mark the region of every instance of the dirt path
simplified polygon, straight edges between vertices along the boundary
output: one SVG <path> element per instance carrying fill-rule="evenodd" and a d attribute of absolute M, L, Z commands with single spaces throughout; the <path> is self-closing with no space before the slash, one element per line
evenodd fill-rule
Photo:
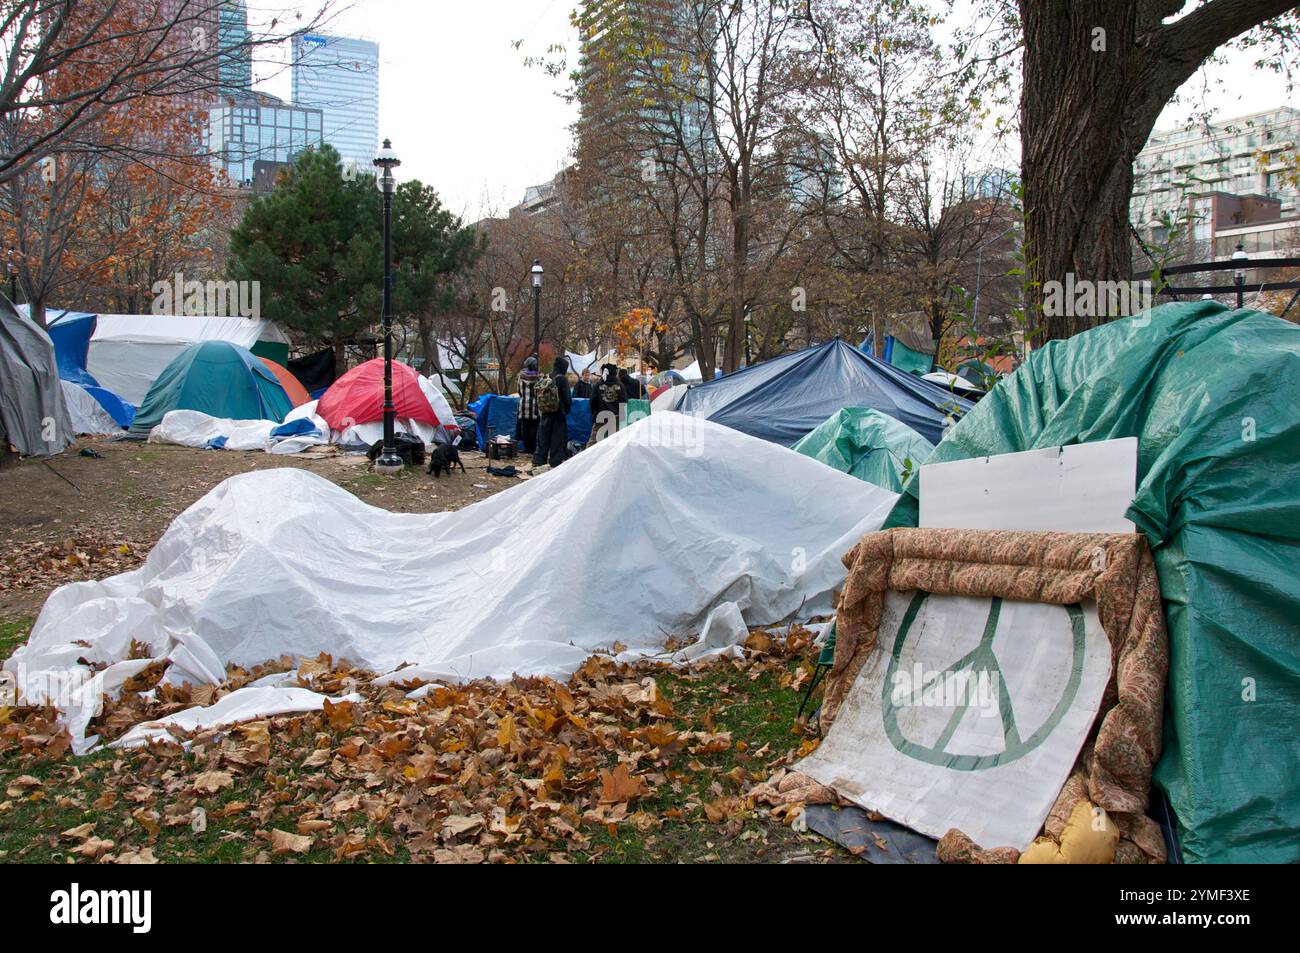
<path fill-rule="evenodd" d="M 400 512 L 432 512 L 457 509 L 487 497 L 519 481 L 486 475 L 487 458 L 475 452 L 463 455 L 467 473 L 436 479 L 412 468 L 397 479 L 372 474 L 365 456 L 329 452 L 278 456 L 261 452 L 209 451 L 146 443 L 84 440 L 47 464 L 27 459 L 12 469 L 0 470 L 0 623 L 33 618 L 52 589 L 66 582 L 108 576 L 137 566 L 174 518 L 227 477 L 254 470 L 288 466 L 311 470 L 373 505 Z M 101 458 L 79 456 L 83 447 L 92 447 Z"/>

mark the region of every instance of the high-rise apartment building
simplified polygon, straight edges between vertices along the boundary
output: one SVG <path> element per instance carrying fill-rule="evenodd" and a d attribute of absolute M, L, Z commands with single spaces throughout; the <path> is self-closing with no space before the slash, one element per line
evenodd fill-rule
<path fill-rule="evenodd" d="M 323 118 L 323 140 L 338 151 L 343 160 L 369 170 L 378 147 L 378 45 L 372 41 L 321 34 L 297 34 L 293 40 L 292 97 L 296 106 L 319 109 Z"/>
<path fill-rule="evenodd" d="M 1300 135 L 1300 109 L 1283 107 L 1193 128 L 1154 132 L 1134 163 L 1135 180 L 1129 215 L 1133 224 L 1142 233 L 1158 239 L 1164 236 L 1162 220 L 1182 214 L 1192 196 L 1201 193 L 1217 192 L 1240 196 L 1256 195 L 1279 201 L 1283 215 L 1296 212 L 1300 190 L 1294 180 L 1294 167 Z"/>

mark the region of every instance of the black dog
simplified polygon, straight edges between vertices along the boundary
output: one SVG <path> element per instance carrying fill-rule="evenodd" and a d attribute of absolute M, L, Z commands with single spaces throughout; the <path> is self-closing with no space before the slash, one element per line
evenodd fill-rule
<path fill-rule="evenodd" d="M 454 446 L 447 444 L 441 444 L 434 447 L 429 456 L 429 462 L 426 473 L 432 473 L 436 478 L 440 478 L 440 471 L 444 470 L 450 475 L 455 466 L 459 466 L 462 473 L 466 472 L 458 451 Z"/>

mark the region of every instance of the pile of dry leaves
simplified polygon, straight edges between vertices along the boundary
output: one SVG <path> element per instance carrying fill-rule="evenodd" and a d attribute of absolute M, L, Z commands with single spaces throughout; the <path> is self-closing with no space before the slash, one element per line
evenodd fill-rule
<path fill-rule="evenodd" d="M 566 684 L 545 677 L 426 686 L 420 698 L 407 697 L 420 683 L 386 687 L 371 686 L 369 674 L 327 657 L 295 664 L 287 658 L 249 671 L 233 669 L 223 686 L 170 688 L 160 684 L 161 666 L 150 666 L 90 728 L 107 742 L 135 724 L 196 704 L 205 704 L 271 671 L 296 669 L 298 684 L 334 697 L 358 692 L 363 700 L 328 702 L 322 712 L 269 718 L 236 727 L 177 736 L 175 741 L 63 762 L 77 776 L 55 793 L 34 771 L 10 778 L 0 816 L 45 797 L 59 798 L 79 823 L 39 834 L 76 859 L 150 863 L 170 831 L 220 831 L 240 859 L 268 860 L 280 855 L 325 860 L 394 858 L 443 862 L 590 859 L 630 827 L 643 835 L 678 820 L 721 825 L 720 837 L 737 836 L 756 808 L 746 791 L 792 759 L 808 738 L 760 698 L 744 699 L 776 739 L 759 745 L 726 729 L 728 706 L 751 684 L 795 698 L 814 657 L 808 632 L 797 628 L 786 639 L 752 632 L 743 660 L 708 663 L 685 671 L 654 662 L 621 664 L 606 656 L 592 656 Z M 47 710 L 0 710 L 0 765 L 14 770 L 66 754 L 67 742 Z"/>
<path fill-rule="evenodd" d="M 0 591 L 45 590 L 70 582 L 102 578 L 133 569 L 143 561 L 152 544 L 144 544 L 130 540 L 100 537 L 83 533 L 67 539 L 12 547 L 0 554 Z"/>

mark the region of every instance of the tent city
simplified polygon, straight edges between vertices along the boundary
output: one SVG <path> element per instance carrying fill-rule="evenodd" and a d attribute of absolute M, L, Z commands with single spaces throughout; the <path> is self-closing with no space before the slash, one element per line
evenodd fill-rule
<path fill-rule="evenodd" d="M 1246 882 L 1151 879 L 1177 865 L 1300 863 L 1300 95 L 1300 13 L 1292 0 L 499 0 L 470 4 L 367 0 L 0 0 L 0 239 L 0 861 L 88 871 L 54 881 L 66 928 L 113 920 L 111 888 L 179 889 L 185 882 L 92 878 L 122 865 L 635 864 L 1113 864 L 1145 877 L 1097 895 L 1097 921 L 1232 926 L 1251 921 Z M 172 904 L 154 896 L 120 922 L 156 932 Z"/>

